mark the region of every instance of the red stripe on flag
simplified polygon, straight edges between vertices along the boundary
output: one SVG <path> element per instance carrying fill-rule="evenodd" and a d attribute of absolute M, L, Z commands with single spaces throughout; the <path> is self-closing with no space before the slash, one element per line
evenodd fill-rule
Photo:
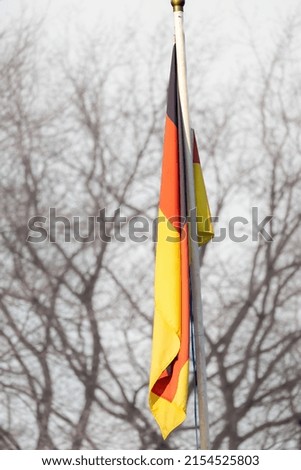
<path fill-rule="evenodd" d="M 179 169 L 178 146 L 178 137 L 177 128 L 173 121 L 166 115 L 165 135 L 164 142 L 161 186 L 159 207 L 167 218 L 168 219 L 180 216 L 180 201 L 179 178 Z"/>

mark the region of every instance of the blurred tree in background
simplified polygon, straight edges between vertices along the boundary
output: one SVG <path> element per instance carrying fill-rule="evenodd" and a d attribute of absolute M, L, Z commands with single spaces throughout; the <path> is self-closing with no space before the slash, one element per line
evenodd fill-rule
<path fill-rule="evenodd" d="M 154 242 L 139 243 L 128 240 L 129 219 L 143 215 L 152 223 L 157 211 L 166 93 L 170 50 L 162 48 L 161 35 L 151 41 L 152 47 L 137 47 L 131 31 L 124 37 L 115 38 L 106 34 L 86 36 L 77 49 L 50 50 L 43 36 L 43 25 L 24 21 L 1 31 L 0 88 L 1 227 L 0 336 L 0 446 L 4 449 L 156 449 L 193 448 L 195 444 L 191 393 L 188 419 L 167 441 L 163 441 L 148 409 L 147 400 L 152 314 Z M 214 48 L 204 37 L 194 36 L 189 72 L 192 119 L 197 134 L 213 215 L 221 218 L 216 227 L 217 237 L 233 216 L 246 216 L 250 222 L 246 229 L 248 240 L 241 243 L 230 238 L 212 243 L 201 254 L 205 320 L 211 441 L 214 449 L 298 449 L 301 444 L 300 292 L 301 96 L 298 20 L 283 24 L 272 50 L 258 49 L 252 40 L 248 47 L 249 63 L 241 65 L 238 78 L 215 88 L 210 74 L 217 62 Z M 251 207 L 258 207 L 258 225 L 266 215 L 274 216 L 266 229 L 274 239 L 271 243 L 256 235 L 256 216 L 251 228 Z M 40 216 L 40 226 L 47 230 L 48 239 L 40 243 L 30 243 L 28 223 L 33 216 Z M 113 234 L 118 222 L 118 207 L 127 220 L 122 226 L 123 243 L 115 237 L 110 243 L 100 240 Z M 101 222 L 94 228 L 87 217 L 99 217 L 102 208 L 112 219 L 104 235 Z M 56 223 L 49 224 L 49 208 L 55 208 Z M 85 242 L 73 240 L 76 226 Z"/>

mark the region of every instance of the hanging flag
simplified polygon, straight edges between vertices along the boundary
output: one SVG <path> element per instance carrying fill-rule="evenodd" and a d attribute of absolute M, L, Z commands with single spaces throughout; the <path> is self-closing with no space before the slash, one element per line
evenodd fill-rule
<path fill-rule="evenodd" d="M 159 211 L 155 276 L 155 305 L 149 398 L 150 408 L 160 428 L 162 434 L 165 439 L 170 432 L 183 422 L 186 416 L 186 409 L 188 390 L 189 360 L 190 304 L 189 249 L 187 201 L 187 188 L 185 172 L 184 147 L 182 125 L 181 104 L 179 98 L 177 78 L 176 46 L 174 46 L 172 57 L 168 94 L 163 155 Z M 211 239 L 213 234 L 211 223 L 206 222 L 205 218 L 210 215 L 206 193 L 196 146 L 195 142 L 194 161 L 194 172 L 195 182 L 198 187 L 196 193 L 197 215 L 201 218 L 197 228 L 199 244 L 205 243 Z"/>
<path fill-rule="evenodd" d="M 194 185 L 195 187 L 196 214 L 197 218 L 197 234 L 198 242 L 199 246 L 204 245 L 212 239 L 214 235 L 213 225 L 212 225 L 210 209 L 207 196 L 203 175 L 199 157 L 198 149 L 195 134 L 192 129 L 193 155 Z"/>

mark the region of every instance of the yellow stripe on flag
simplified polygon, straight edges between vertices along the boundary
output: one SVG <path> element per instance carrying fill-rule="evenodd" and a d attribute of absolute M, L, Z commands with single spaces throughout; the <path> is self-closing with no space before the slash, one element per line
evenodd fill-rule
<path fill-rule="evenodd" d="M 193 162 L 194 176 L 195 196 L 196 204 L 197 226 L 198 243 L 200 246 L 205 244 L 211 240 L 214 236 L 214 232 L 213 225 L 211 221 L 211 216 L 209 204 L 201 166 L 198 151 L 197 145 L 194 133 L 193 134 Z"/>
<path fill-rule="evenodd" d="M 162 220 L 158 223 L 158 234 L 156 258 L 155 285 L 155 306 L 150 383 L 150 396 L 149 401 L 151 410 L 160 428 L 164 439 L 176 427 L 183 422 L 186 416 L 186 408 L 188 384 L 188 357 L 181 366 L 172 400 L 164 396 L 164 391 L 160 396 L 153 391 L 153 387 L 159 379 L 173 362 L 179 353 L 181 344 L 182 307 L 181 288 L 181 244 L 180 235 L 165 217 L 160 209 L 159 216 Z"/>

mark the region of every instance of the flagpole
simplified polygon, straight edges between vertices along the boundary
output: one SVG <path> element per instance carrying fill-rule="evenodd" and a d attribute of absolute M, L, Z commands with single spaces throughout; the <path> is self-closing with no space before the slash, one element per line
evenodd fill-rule
<path fill-rule="evenodd" d="M 201 293 L 199 250 L 197 240 L 190 236 L 191 264 L 191 281 L 192 297 L 193 301 L 192 305 L 195 337 L 196 365 L 199 417 L 200 439 L 200 449 L 210 449 L 209 435 L 206 370 L 205 349 L 205 339 L 203 323 L 203 313 Z M 196 214 L 193 210 L 196 206 L 194 187 L 194 181 L 192 151 L 192 143 L 188 101 L 185 40 L 183 22 L 183 13 L 185 0 L 171 0 L 174 13 L 178 78 L 178 83 L 180 100 L 183 119 L 183 128 L 185 151 L 185 165 L 188 183 L 188 212 L 190 216 L 190 233 L 196 234 Z"/>

